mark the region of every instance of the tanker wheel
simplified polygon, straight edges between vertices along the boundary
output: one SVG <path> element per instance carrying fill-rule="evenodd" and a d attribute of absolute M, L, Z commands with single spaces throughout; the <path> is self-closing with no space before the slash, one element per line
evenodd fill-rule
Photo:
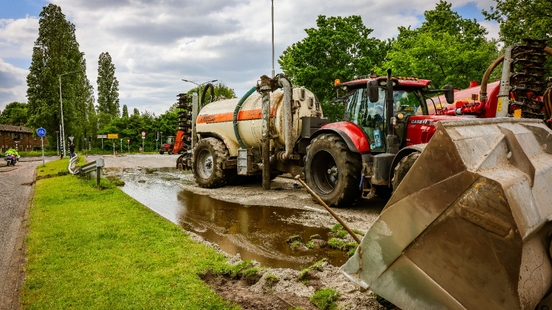
<path fill-rule="evenodd" d="M 199 186 L 206 188 L 214 188 L 226 185 L 227 181 L 227 171 L 223 170 L 222 167 L 223 162 L 228 159 L 229 154 L 223 142 L 215 138 L 207 138 L 199 140 L 193 152 L 193 159 L 194 157 L 192 168 L 195 180 Z"/>
<path fill-rule="evenodd" d="M 168 152 L 169 155 L 172 155 L 173 153 L 173 149 L 169 149 Z"/>
<path fill-rule="evenodd" d="M 396 166 L 395 165 L 392 181 L 392 187 L 393 191 L 395 191 L 413 165 L 420 155 L 420 152 L 414 152 L 402 158 Z"/>
<path fill-rule="evenodd" d="M 343 139 L 336 134 L 326 133 L 314 138 L 311 143 L 307 148 L 307 153 L 305 159 L 305 175 L 307 184 L 324 202 L 333 207 L 344 207 L 350 205 L 359 197 L 360 193 L 359 187 L 361 172 L 361 160 L 359 155 L 349 150 Z"/>

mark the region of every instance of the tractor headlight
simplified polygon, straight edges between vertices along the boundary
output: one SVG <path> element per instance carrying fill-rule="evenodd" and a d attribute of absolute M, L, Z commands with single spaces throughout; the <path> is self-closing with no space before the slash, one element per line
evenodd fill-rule
<path fill-rule="evenodd" d="M 404 118 L 404 114 L 402 113 L 398 113 L 396 117 L 400 120 L 403 120 Z"/>
<path fill-rule="evenodd" d="M 397 125 L 397 118 L 396 117 L 392 117 L 391 120 L 391 122 L 393 126 Z"/>

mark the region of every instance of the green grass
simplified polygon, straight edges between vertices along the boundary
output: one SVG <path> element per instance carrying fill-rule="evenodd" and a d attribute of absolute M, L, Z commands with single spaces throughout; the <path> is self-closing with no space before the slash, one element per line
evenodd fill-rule
<path fill-rule="evenodd" d="M 330 288 L 324 288 L 316 291 L 310 299 L 311 303 L 315 305 L 318 308 L 324 310 L 332 310 L 337 309 L 337 305 L 335 303 L 338 299 L 340 297 L 340 293 Z"/>
<path fill-rule="evenodd" d="M 58 172 L 66 169 L 68 161 L 63 159 L 38 167 L 39 172 L 44 178 L 37 182 L 27 242 L 27 253 L 26 278 L 22 294 L 22 307 L 26 309 L 240 309 L 225 302 L 208 287 L 197 275 L 208 270 L 224 270 L 227 265 L 224 256 L 205 246 L 191 240 L 181 228 L 163 219 L 125 194 L 114 186 L 104 189 L 94 187 L 95 182 L 69 175 L 58 176 Z"/>

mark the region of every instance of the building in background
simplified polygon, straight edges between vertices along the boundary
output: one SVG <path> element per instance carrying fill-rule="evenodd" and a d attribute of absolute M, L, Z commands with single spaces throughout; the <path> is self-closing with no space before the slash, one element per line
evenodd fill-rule
<path fill-rule="evenodd" d="M 8 148 L 13 148 L 20 152 L 25 151 L 39 150 L 41 147 L 41 139 L 30 129 L 22 125 L 18 126 L 8 125 L 4 124 L 0 124 L 0 153 L 4 153 Z M 46 139 L 45 142 L 46 145 Z"/>

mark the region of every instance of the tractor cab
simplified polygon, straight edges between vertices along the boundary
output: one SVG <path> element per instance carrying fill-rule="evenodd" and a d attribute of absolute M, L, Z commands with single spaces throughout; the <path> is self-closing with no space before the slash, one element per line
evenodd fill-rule
<path fill-rule="evenodd" d="M 345 93 L 343 100 L 345 107 L 344 120 L 352 122 L 362 128 L 369 140 L 371 153 L 386 152 L 386 143 L 387 127 L 391 125 L 393 133 L 399 138 L 400 147 L 405 146 L 407 122 L 411 115 L 428 115 L 428 108 L 426 102 L 425 94 L 435 92 L 427 89 L 431 81 L 422 79 L 401 77 L 391 78 L 392 88 L 388 90 L 387 83 L 388 77 L 384 76 L 379 77 L 372 76 L 359 78 L 342 84 L 339 80 L 335 80 L 335 86 Z M 388 100 L 391 105 L 389 109 L 385 108 Z M 451 86 L 449 93 L 453 97 Z M 390 90 L 390 96 L 385 95 Z M 440 91 L 448 91 L 448 88 Z"/>

